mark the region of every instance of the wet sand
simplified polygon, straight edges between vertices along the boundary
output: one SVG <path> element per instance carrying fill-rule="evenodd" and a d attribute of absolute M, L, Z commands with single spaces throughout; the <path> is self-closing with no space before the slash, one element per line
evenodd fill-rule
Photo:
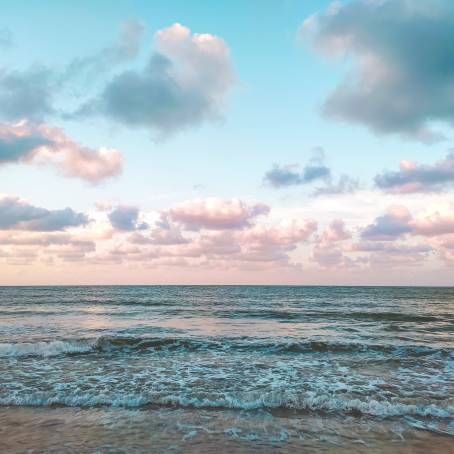
<path fill-rule="evenodd" d="M 351 416 L 342 418 L 332 415 L 295 414 L 291 412 L 279 415 L 260 412 L 200 410 L 167 408 L 140 410 L 132 410 L 105 408 L 58 408 L 2 407 L 0 411 L 0 452 L 5 453 L 120 453 L 249 453 L 345 453 L 448 454 L 454 452 L 454 438 L 444 434 L 413 428 L 390 419 L 383 420 L 358 418 Z"/>

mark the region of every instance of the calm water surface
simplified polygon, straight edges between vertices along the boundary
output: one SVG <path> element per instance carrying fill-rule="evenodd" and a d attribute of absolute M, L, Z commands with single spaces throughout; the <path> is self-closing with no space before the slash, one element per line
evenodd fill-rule
<path fill-rule="evenodd" d="M 0 452 L 79 452 L 83 453 L 202 452 L 454 452 L 454 288 L 200 286 L 102 287 L 0 287 Z"/>

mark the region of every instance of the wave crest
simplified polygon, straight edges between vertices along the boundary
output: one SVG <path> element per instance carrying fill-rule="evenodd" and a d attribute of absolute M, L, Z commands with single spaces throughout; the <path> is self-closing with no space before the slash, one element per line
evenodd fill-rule
<path fill-rule="evenodd" d="M 0 405 L 15 406 L 57 406 L 80 407 L 96 407 L 105 406 L 130 408 L 153 407 L 151 406 L 214 409 L 238 409 L 242 410 L 273 409 L 282 409 L 306 412 L 320 412 L 381 417 L 413 416 L 439 418 L 452 418 L 454 414 L 454 405 L 424 405 L 408 404 L 370 399 L 366 400 L 354 399 L 344 399 L 330 395 L 317 395 L 313 393 L 309 393 L 303 396 L 296 396 L 286 392 L 272 392 L 263 394 L 255 393 L 236 395 L 225 395 L 221 397 L 203 398 L 178 395 L 130 395 L 114 396 L 85 394 L 69 395 L 51 395 L 47 393 L 24 394 L 11 397 L 0 398 Z"/>
<path fill-rule="evenodd" d="M 433 355 L 452 356 L 453 351 L 423 346 L 403 346 L 373 345 L 361 343 L 317 341 L 278 340 L 274 342 L 259 341 L 248 338 L 202 339 L 190 338 L 101 336 L 97 338 L 17 343 L 0 343 L 0 357 L 24 357 L 28 356 L 41 357 L 46 357 L 92 353 L 150 352 L 162 350 L 169 351 L 197 351 L 201 350 L 214 351 L 235 351 L 288 354 L 331 353 L 384 353 L 403 357 L 410 356 L 415 357 Z"/>

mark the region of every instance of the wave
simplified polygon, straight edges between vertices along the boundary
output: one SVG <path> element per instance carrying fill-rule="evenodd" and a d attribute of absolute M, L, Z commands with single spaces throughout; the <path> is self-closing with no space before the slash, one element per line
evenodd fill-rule
<path fill-rule="evenodd" d="M 213 315 L 221 318 L 238 319 L 245 319 L 252 318 L 282 321 L 302 320 L 314 318 L 324 320 L 328 320 L 333 318 L 337 320 L 344 319 L 349 319 L 365 321 L 414 322 L 422 323 L 427 322 L 437 322 L 451 320 L 453 319 L 452 314 L 448 313 L 440 313 L 435 315 L 427 314 L 412 314 L 400 312 L 349 311 L 344 312 L 340 311 L 320 310 L 316 311 L 284 309 L 286 310 L 258 309 L 249 308 L 245 309 L 233 308 L 230 310 L 214 310 Z M 128 306 L 132 305 L 140 307 L 143 306 L 163 306 L 163 313 L 167 316 L 206 315 L 206 311 L 195 308 L 177 307 L 166 302 L 152 305 L 141 303 L 137 301 L 117 303 L 116 306 Z M 14 305 L 11 309 L 0 309 L 0 315 L 30 316 L 37 315 L 63 315 L 60 307 L 53 310 L 48 308 L 42 308 L 38 306 L 30 309 L 14 309 Z M 129 314 L 123 311 L 117 312 L 109 310 L 110 302 L 106 300 L 105 314 L 113 316 L 124 316 Z M 84 303 L 78 302 L 82 307 L 64 312 L 64 315 L 73 314 L 85 314 Z M 133 311 L 128 315 L 140 315 L 141 311 Z M 172 309 L 165 309 L 170 305 Z M 51 303 L 47 306 L 52 306 L 55 304 Z"/>
<path fill-rule="evenodd" d="M 379 353 L 395 355 L 404 357 L 411 356 L 424 356 L 433 355 L 450 356 L 454 354 L 451 350 L 424 346 L 395 346 L 346 342 L 280 340 L 273 342 L 259 340 L 251 338 L 198 339 L 194 338 L 162 337 L 134 337 L 102 336 L 97 338 L 84 339 L 62 340 L 19 343 L 0 343 L 0 357 L 46 357 L 92 353 L 150 352 L 163 350 L 170 351 L 198 351 L 203 350 L 225 352 L 229 351 L 250 352 L 257 352 L 275 354 L 320 353 Z"/>
<path fill-rule="evenodd" d="M 290 410 L 304 412 L 346 414 L 357 416 L 370 416 L 383 418 L 407 416 L 415 416 L 429 418 L 454 418 L 454 405 L 417 404 L 410 404 L 376 400 L 344 399 L 330 395 L 317 395 L 310 393 L 304 396 L 297 396 L 284 392 L 273 392 L 262 394 L 255 392 L 241 395 L 225 395 L 221 397 L 205 398 L 171 395 L 134 395 L 112 396 L 87 394 L 63 395 L 51 395 L 47 393 L 23 394 L 19 396 L 0 398 L 0 406 L 59 406 L 88 408 L 93 407 L 113 407 L 134 408 L 169 407 L 207 409 L 267 410 Z"/>
<path fill-rule="evenodd" d="M 56 356 L 64 354 L 69 354 L 84 353 L 92 351 L 96 343 L 96 339 L 93 341 L 84 340 L 64 341 L 56 341 L 44 342 L 44 341 L 32 343 L 27 342 L 23 343 L 0 343 L 0 357 L 17 357 L 32 356 L 47 357 Z"/>
<path fill-rule="evenodd" d="M 439 314 L 435 315 L 423 314 L 412 314 L 397 312 L 352 311 L 345 312 L 324 310 L 312 311 L 268 310 L 238 309 L 230 311 L 226 310 L 213 312 L 215 316 L 229 318 L 254 318 L 280 320 L 286 320 L 314 318 L 322 319 L 326 320 L 331 318 L 340 319 L 348 319 L 378 321 L 415 322 L 432 322 L 443 321 L 453 315 L 449 314 Z"/>

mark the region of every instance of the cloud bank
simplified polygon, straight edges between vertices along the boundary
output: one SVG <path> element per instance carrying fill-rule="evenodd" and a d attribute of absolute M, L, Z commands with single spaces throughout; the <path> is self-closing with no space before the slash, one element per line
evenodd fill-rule
<path fill-rule="evenodd" d="M 306 216 L 275 217 L 268 213 L 269 208 L 262 203 L 249 204 L 239 199 L 196 199 L 185 201 L 171 208 L 153 212 L 142 212 L 138 206 L 119 205 L 107 214 L 103 208 L 88 215 L 70 209 L 49 209 L 37 206 L 13 196 L 0 196 L 0 261 L 3 269 L 13 272 L 15 266 L 46 267 L 80 271 L 78 267 L 102 274 L 101 270 L 118 275 L 143 272 L 142 276 L 155 276 L 155 272 L 167 275 L 169 267 L 175 269 L 175 275 L 190 273 L 205 275 L 208 269 L 222 276 L 232 273 L 237 276 L 266 276 L 278 283 L 283 276 L 292 276 L 297 281 L 330 270 L 330 276 L 344 276 L 373 275 L 390 276 L 390 269 L 411 275 L 434 271 L 448 276 L 454 260 L 454 218 L 449 204 L 439 205 L 440 211 L 432 209 L 415 213 L 400 204 L 391 206 L 364 228 L 359 219 L 346 221 L 341 218 L 319 221 Z M 154 224 L 145 224 L 142 219 L 154 219 Z"/>

